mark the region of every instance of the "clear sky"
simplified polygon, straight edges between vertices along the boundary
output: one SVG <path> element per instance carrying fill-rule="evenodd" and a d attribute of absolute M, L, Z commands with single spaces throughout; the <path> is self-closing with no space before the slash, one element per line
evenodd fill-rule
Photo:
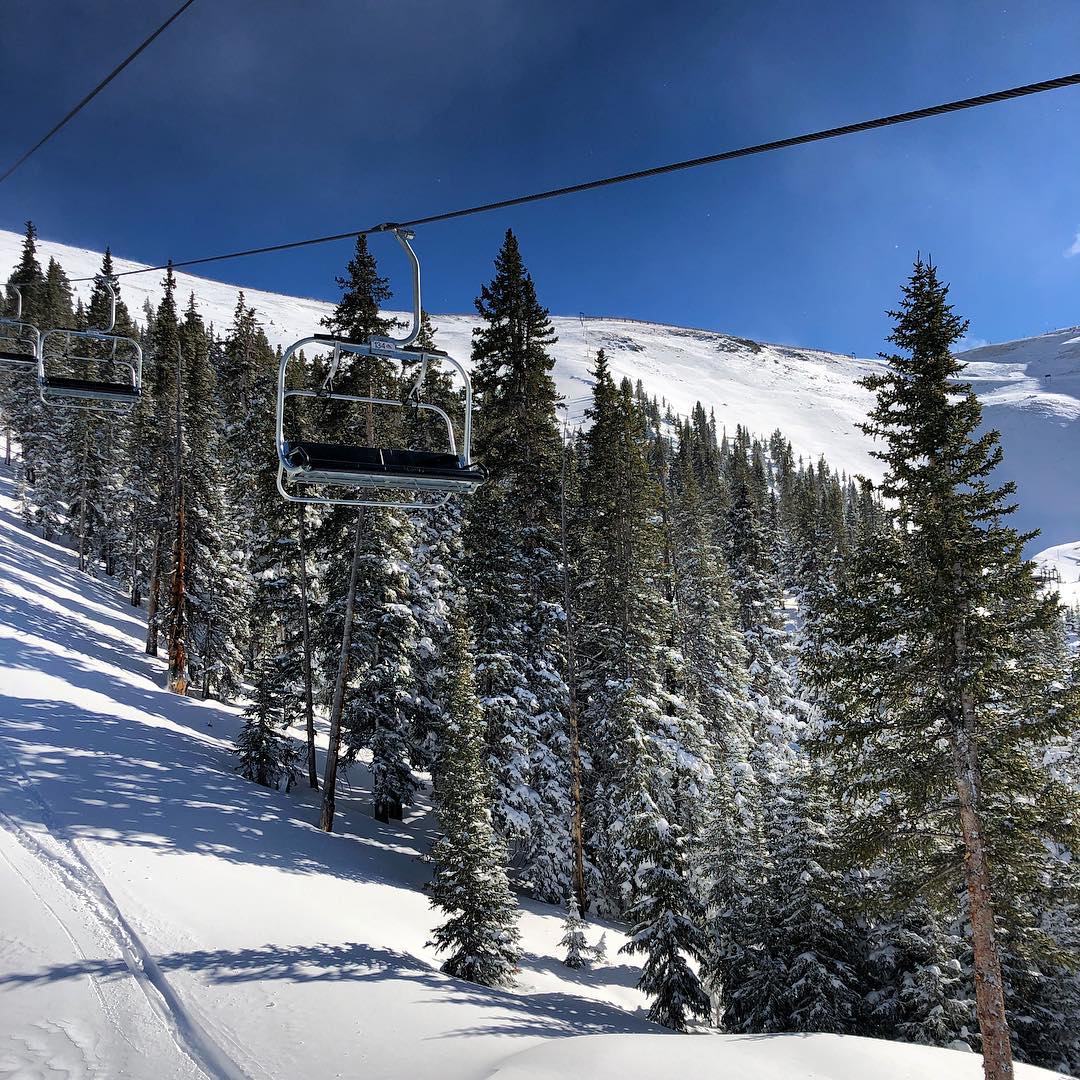
<path fill-rule="evenodd" d="M 1072 0 L 1021 0 L 1008 6 L 977 0 L 762 0 L 758 3 L 571 0 L 200 0 L 70 125 L 0 189 L 0 227 L 16 229 L 31 216 L 44 237 L 156 263 L 401 219 L 1067 74 L 1080 68 L 1080 4 Z M 416 239 L 425 269 L 425 305 L 434 312 L 468 310 L 507 226 L 517 231 L 543 301 L 557 314 L 619 314 L 726 330 L 755 338 L 871 354 L 882 348 L 889 307 L 917 249 L 934 255 L 976 340 L 996 341 L 1080 322 L 1080 87 L 966 113 L 427 228 Z M 12 160 L 177 5 L 174 0 L 9 0 L 0 25 L 0 162 Z M 217 265 L 209 274 L 239 284 L 330 299 L 351 245 L 347 243 Z M 383 267 L 407 288 L 392 240 L 375 239 Z"/>

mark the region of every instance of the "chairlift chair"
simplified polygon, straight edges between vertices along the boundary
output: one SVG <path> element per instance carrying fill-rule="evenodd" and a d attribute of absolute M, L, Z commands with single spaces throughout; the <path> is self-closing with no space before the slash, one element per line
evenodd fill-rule
<path fill-rule="evenodd" d="M 103 329 L 54 328 L 41 334 L 37 360 L 39 393 L 42 401 L 49 405 L 107 413 L 125 410 L 137 404 L 141 396 L 143 357 L 141 346 L 132 338 L 114 333 L 117 301 L 113 284 L 103 276 L 95 281 L 108 291 L 110 305 L 109 324 Z M 108 346 L 108 356 L 91 356 L 89 348 L 79 352 L 81 341 Z M 71 373 L 56 370 L 70 365 Z M 54 340 L 58 345 L 49 348 Z"/>
<path fill-rule="evenodd" d="M 22 319 L 22 292 L 18 285 L 6 283 L 3 288 L 14 294 L 16 307 L 14 315 L 0 317 L 0 339 L 4 339 L 4 347 L 0 349 L 0 365 L 32 370 L 37 368 L 40 343 L 40 333 L 36 326 Z M 11 350 L 5 346 L 10 339 L 14 339 L 14 346 Z"/>
<path fill-rule="evenodd" d="M 281 494 L 290 502 L 427 511 L 444 505 L 453 494 L 471 493 L 486 480 L 486 472 L 471 459 L 472 385 L 466 368 L 445 352 L 413 346 L 421 325 L 420 264 L 410 244 L 411 233 L 387 225 L 385 231 L 392 231 L 409 257 L 412 269 L 414 299 L 410 334 L 402 338 L 372 336 L 365 342 L 354 342 L 327 335 L 314 335 L 297 341 L 286 350 L 279 364 L 276 417 L 276 441 L 279 463 L 277 485 Z M 289 398 L 310 398 L 392 408 L 413 408 L 437 416 L 446 426 L 446 449 L 438 451 L 406 448 L 344 445 L 287 436 L 285 430 L 285 408 Z M 409 394 L 402 401 L 334 391 L 333 382 L 342 361 L 354 358 L 391 359 L 406 365 L 419 362 L 419 372 Z M 453 422 L 444 409 L 420 397 L 430 361 L 444 361 L 456 370 L 464 384 L 464 412 L 461 450 L 457 445 Z M 332 349 L 329 372 L 321 389 L 287 388 L 288 366 L 295 356 L 308 345 Z M 366 491 L 414 493 L 435 498 L 396 501 L 363 497 Z"/>

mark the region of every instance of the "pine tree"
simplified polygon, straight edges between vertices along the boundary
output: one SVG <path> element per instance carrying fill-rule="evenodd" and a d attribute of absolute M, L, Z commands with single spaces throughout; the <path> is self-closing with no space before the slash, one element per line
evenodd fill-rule
<path fill-rule="evenodd" d="M 342 735 L 356 706 L 346 701 L 357 663 L 372 668 L 378 663 L 375 631 L 388 604 L 396 604 L 398 598 L 389 596 L 387 574 L 395 574 L 394 562 L 380 554 L 399 541 L 385 510 L 352 511 L 334 506 L 324 518 L 320 535 L 330 550 L 329 563 L 344 572 L 326 574 L 327 597 L 320 631 L 335 671 L 331 686 L 329 743 L 324 776 L 321 828 L 332 831 L 335 808 L 337 776 Z M 359 236 L 346 278 L 337 279 L 343 295 L 333 314 L 324 321 L 335 334 L 357 342 L 388 333 L 396 323 L 380 315 L 380 305 L 391 296 L 387 280 L 380 276 L 364 236 Z M 406 801 L 412 789 L 405 779 L 398 754 L 404 744 L 398 737 L 401 681 L 411 678 L 411 671 L 389 670 L 391 685 L 380 690 L 384 704 L 390 704 L 396 735 L 379 753 L 387 752 L 378 770 L 382 780 L 395 777 L 395 795 Z M 369 359 L 362 365 L 352 364 L 337 375 L 336 388 L 371 397 L 391 397 L 394 377 L 386 362 Z M 320 420 L 345 441 L 359 438 L 362 445 L 376 445 L 378 425 L 370 404 L 362 427 L 354 415 L 332 403 Z M 366 567 L 370 587 L 358 593 L 362 567 Z M 369 631 L 354 640 L 354 619 Z"/>
<path fill-rule="evenodd" d="M 523 876 L 536 896 L 556 903 L 568 893 L 571 871 L 568 815 L 555 790 L 568 784 L 565 663 L 562 618 L 562 576 L 558 558 L 561 443 L 555 412 L 558 397 L 551 374 L 553 360 L 547 348 L 555 341 L 548 313 L 540 304 L 513 233 L 508 231 L 495 263 L 495 275 L 475 302 L 483 323 L 473 333 L 473 379 L 477 403 L 476 452 L 489 471 L 489 481 L 468 501 L 464 541 L 466 552 L 465 578 L 476 642 L 478 684 L 487 726 L 487 738 L 494 784 L 493 811 L 495 825 L 521 863 Z M 550 858 L 553 847 L 564 854 L 563 866 Z"/>
<path fill-rule="evenodd" d="M 657 519 L 661 491 L 647 464 L 644 420 L 627 388 L 614 385 L 603 350 L 597 355 L 593 401 L 586 415 L 592 424 L 584 438 L 585 456 L 581 477 L 579 604 L 582 611 L 580 684 L 585 748 L 593 767 L 588 783 L 586 815 L 593 881 L 589 891 L 600 909 L 622 915 L 635 901 L 637 872 L 648 856 L 638 845 L 666 820 L 656 798 L 666 796 L 659 781 L 663 748 L 659 742 L 666 702 L 665 676 L 672 611 L 663 594 L 663 535 Z"/>
<path fill-rule="evenodd" d="M 450 952 L 441 969 L 451 975 L 490 986 L 511 984 L 518 959 L 517 911 L 505 872 L 505 846 L 494 831 L 488 804 L 489 776 L 485 759 L 482 721 L 478 704 L 467 631 L 461 621 L 455 626 L 447 659 L 450 675 L 450 719 L 445 733 L 437 791 L 437 810 L 441 833 L 432 853 L 436 867 L 431 886 L 431 904 L 450 917 L 433 932 L 432 943 L 438 952 Z"/>
<path fill-rule="evenodd" d="M 273 632 L 262 631 L 260 635 L 264 640 L 259 651 L 263 660 L 254 675 L 252 701 L 246 710 L 244 725 L 237 737 L 234 752 L 239 758 L 237 769 L 245 778 L 266 787 L 289 790 L 299 775 L 299 747 L 284 731 L 283 707 L 285 695 L 281 666 L 274 650 Z"/>
<path fill-rule="evenodd" d="M 582 919 L 576 896 L 571 894 L 567 902 L 567 916 L 563 924 L 563 934 L 559 942 L 559 947 L 566 950 L 563 962 L 567 968 L 578 969 L 587 966 L 590 956 L 590 951 L 585 936 L 586 922 Z"/>
<path fill-rule="evenodd" d="M 18 446 L 25 470 L 28 466 L 32 440 L 31 420 L 40 406 L 33 371 L 0 365 L 0 419 L 5 429 L 5 463 L 11 465 L 13 439 Z M 44 294 L 44 276 L 37 258 L 37 232 L 32 222 L 27 220 L 20 259 L 7 280 L 20 288 L 23 300 L 21 320 L 40 329 Z M 36 343 L 23 336 L 17 337 L 6 329 L 0 329 L 0 346 L 18 353 L 36 348 Z M 0 308 L 6 316 L 14 316 L 14 298 L 9 299 L 7 290 L 3 290 L 3 304 Z"/>
<path fill-rule="evenodd" d="M 650 853 L 638 872 L 638 900 L 630 911 L 633 927 L 629 940 L 620 951 L 632 954 L 643 953 L 646 957 L 637 987 L 652 998 L 648 1019 L 679 1031 L 685 1030 L 688 1017 L 704 1017 L 710 1013 L 710 1001 L 697 974 L 687 961 L 687 957 L 703 962 L 706 954 L 706 938 L 699 925 L 699 918 L 691 891 L 685 856 L 685 841 L 678 826 L 661 827 L 642 841 Z"/>
<path fill-rule="evenodd" d="M 967 327 L 953 312 L 935 268 L 919 259 L 906 286 L 891 339 L 903 352 L 886 357 L 889 370 L 864 381 L 878 399 L 864 430 L 882 440 L 887 473 L 882 489 L 897 527 L 889 541 L 857 556 L 864 585 L 838 598 L 832 624 L 835 656 L 821 683 L 829 704 L 829 737 L 842 784 L 850 795 L 877 802 L 876 812 L 860 815 L 859 848 L 869 855 L 889 848 L 926 886 L 965 883 L 972 936 L 976 1001 L 986 1080 L 1008 1080 L 1012 1075 L 1012 1055 L 1005 1009 L 999 917 L 1010 923 L 1012 899 L 1034 889 L 1048 839 L 1070 843 L 1076 796 L 1039 769 L 1032 750 L 1076 721 L 1075 691 L 1057 663 L 1031 644 L 1057 632 L 1057 601 L 1040 595 L 1021 550 L 1028 539 L 1008 525 L 1013 485 L 992 486 L 991 476 L 1003 457 L 996 431 L 980 433 L 981 407 L 969 385 L 957 380 L 964 367 L 949 351 Z"/>
<path fill-rule="evenodd" d="M 72 467 L 66 410 L 44 405 L 35 392 L 30 399 L 20 435 L 25 440 L 18 478 L 23 517 L 28 526 L 40 528 L 46 540 L 55 537 L 63 530 L 65 523 L 64 481 Z M 66 274 L 57 260 L 50 259 L 33 314 L 42 327 L 70 327 L 76 322 L 72 304 L 72 291 Z"/>
<path fill-rule="evenodd" d="M 967 1031 L 975 1022 L 974 1011 L 961 961 L 961 950 L 927 900 L 917 896 L 900 911 L 875 923 L 869 936 L 867 1008 L 869 1016 L 869 1033 L 878 1037 L 931 1045 L 948 1046 L 967 1041 Z M 886 880 L 881 884 L 895 891 L 897 882 Z"/>
<path fill-rule="evenodd" d="M 146 652 L 156 656 L 167 607 L 167 585 L 171 572 L 170 557 L 177 520 L 179 484 L 178 466 L 182 459 L 183 441 L 176 428 L 182 419 L 180 381 L 182 376 L 180 330 L 175 295 L 175 279 L 170 265 L 163 283 L 163 296 L 149 328 L 149 364 L 153 371 L 151 407 L 143 433 L 147 437 L 146 460 L 149 474 L 140 482 L 145 483 L 145 525 L 150 536 Z"/>

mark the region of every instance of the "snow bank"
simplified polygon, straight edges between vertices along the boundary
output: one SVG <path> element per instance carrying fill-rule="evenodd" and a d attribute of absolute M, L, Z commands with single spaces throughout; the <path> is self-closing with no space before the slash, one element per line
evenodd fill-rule
<path fill-rule="evenodd" d="M 978 1080 L 982 1075 L 981 1058 L 971 1053 L 855 1037 L 824 1034 L 781 1034 L 760 1036 L 676 1035 L 599 1036 L 578 1038 L 543 1044 L 507 1059 L 490 1074 L 492 1080 L 654 1080 L 677 1077 L 725 1080 Z M 1054 1080 L 1062 1075 L 1020 1064 L 1016 1068 L 1016 1080 Z"/>

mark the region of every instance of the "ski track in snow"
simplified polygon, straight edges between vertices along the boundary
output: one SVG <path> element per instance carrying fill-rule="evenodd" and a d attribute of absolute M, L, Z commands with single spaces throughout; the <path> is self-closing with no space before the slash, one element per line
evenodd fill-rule
<path fill-rule="evenodd" d="M 126 966 L 153 1011 L 166 1026 L 175 1043 L 211 1080 L 248 1080 L 246 1075 L 188 1011 L 120 910 L 106 886 L 77 846 L 56 822 L 49 807 L 16 760 L 6 753 L 8 773 L 19 790 L 33 806 L 39 819 L 35 826 L 21 823 L 0 806 L 0 824 L 26 852 L 48 869 L 63 886 L 76 897 L 116 944 Z M 51 913 L 77 950 L 77 942 L 60 917 L 50 908 Z"/>

